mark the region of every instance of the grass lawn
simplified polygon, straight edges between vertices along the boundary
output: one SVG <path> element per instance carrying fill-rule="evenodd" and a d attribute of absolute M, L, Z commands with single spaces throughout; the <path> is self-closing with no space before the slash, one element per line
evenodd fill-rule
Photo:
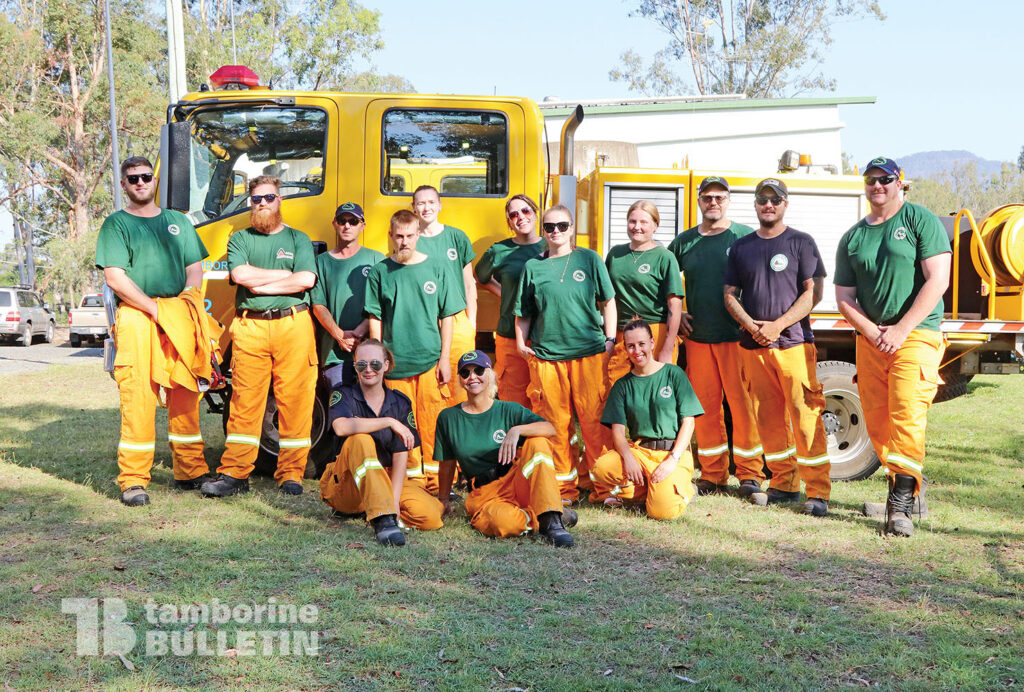
<path fill-rule="evenodd" d="M 968 395 L 931 409 L 928 463 L 930 514 L 910 540 L 883 538 L 878 521 L 861 516 L 861 503 L 885 499 L 881 474 L 863 482 L 836 485 L 828 517 L 816 520 L 787 509 L 753 507 L 731 497 L 700 498 L 678 522 L 656 523 L 636 514 L 581 507 L 576 549 L 561 552 L 530 539 L 497 541 L 483 538 L 459 515 L 439 532 L 413 533 L 405 549 L 382 549 L 363 522 L 332 520 L 312 480 L 301 498 L 282 497 L 268 480 L 257 480 L 249 495 L 216 502 L 172 490 L 165 416 L 159 419 L 151 507 L 127 509 L 117 501 L 115 451 L 119 432 L 116 385 L 97 367 L 54 367 L 40 373 L 4 377 L 0 391 L 0 665 L 9 689 L 557 689 L 811 689 L 858 686 L 898 689 L 1021 689 L 1024 684 L 1024 435 L 1019 420 L 1024 404 L 1024 375 L 975 378 Z M 141 640 L 147 628 L 145 604 L 227 603 L 316 605 L 319 637 L 320 655 L 145 656 L 141 644 L 124 657 L 76 655 L 76 618 L 61 611 L 63 598 L 121 598 Z M 219 416 L 204 415 L 204 433 L 213 467 L 223 443 Z M 231 623 L 189 628 L 232 640 L 246 625 Z"/>

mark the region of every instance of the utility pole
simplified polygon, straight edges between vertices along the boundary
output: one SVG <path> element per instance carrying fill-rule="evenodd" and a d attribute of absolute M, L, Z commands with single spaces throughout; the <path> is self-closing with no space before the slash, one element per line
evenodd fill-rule
<path fill-rule="evenodd" d="M 167 28 L 169 100 L 171 104 L 177 103 L 183 95 L 187 93 L 185 74 L 185 57 L 183 27 L 182 5 L 180 0 L 166 0 Z"/>

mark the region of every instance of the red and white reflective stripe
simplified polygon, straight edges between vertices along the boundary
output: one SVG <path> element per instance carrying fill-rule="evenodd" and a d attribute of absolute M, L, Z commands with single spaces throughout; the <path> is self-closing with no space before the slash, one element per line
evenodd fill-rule
<path fill-rule="evenodd" d="M 1005 333 L 1024 333 L 1024 322 L 1010 322 L 994 320 L 975 321 L 955 320 L 944 320 L 941 324 L 941 331 L 948 333 L 986 333 L 990 334 Z M 852 331 L 853 327 L 843 318 L 814 318 L 810 319 L 811 329 L 822 331 L 827 330 Z"/>

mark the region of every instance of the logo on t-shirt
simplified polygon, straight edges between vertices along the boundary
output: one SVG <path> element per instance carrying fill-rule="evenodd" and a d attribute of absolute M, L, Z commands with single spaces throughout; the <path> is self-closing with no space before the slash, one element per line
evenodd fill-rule
<path fill-rule="evenodd" d="M 423 290 L 427 295 L 432 295 L 436 292 L 437 288 L 435 282 L 431 281 L 426 281 L 423 286 Z"/>
<path fill-rule="evenodd" d="M 294 259 L 294 254 L 285 250 L 284 248 L 279 248 L 276 254 L 276 259 L 290 259 L 288 260 Z"/>
<path fill-rule="evenodd" d="M 176 224 L 170 224 L 167 228 L 168 232 L 172 235 L 177 236 L 180 232 L 180 227 Z"/>
<path fill-rule="evenodd" d="M 769 263 L 771 269 L 776 272 L 780 272 L 784 270 L 788 267 L 789 261 L 788 257 L 785 255 L 780 253 L 772 257 Z"/>
<path fill-rule="evenodd" d="M 651 269 L 650 265 L 645 263 L 639 266 L 637 270 L 639 274 L 646 274 L 650 273 Z"/>
<path fill-rule="evenodd" d="M 455 248 L 449 248 L 447 251 L 447 257 L 452 261 L 456 261 L 458 258 L 458 254 Z"/>
<path fill-rule="evenodd" d="M 367 277 L 370 269 L 371 268 L 367 265 L 362 268 L 361 272 L 364 277 Z"/>
<path fill-rule="evenodd" d="M 500 429 L 493 432 L 492 437 L 493 441 L 500 444 L 505 440 L 507 434 L 506 431 Z"/>
<path fill-rule="evenodd" d="M 906 239 L 907 235 L 907 231 L 905 227 L 899 226 L 893 233 L 893 238 L 896 240 L 902 240 Z"/>
<path fill-rule="evenodd" d="M 581 270 L 575 270 L 572 275 L 573 279 L 578 282 L 583 282 L 586 277 L 585 273 Z"/>
<path fill-rule="evenodd" d="M 671 386 L 663 386 L 659 391 L 659 395 L 663 398 L 669 398 L 672 396 L 673 390 Z"/>
<path fill-rule="evenodd" d="M 330 396 L 329 401 L 329 406 L 333 406 L 341 401 L 342 397 L 341 392 L 337 391 L 333 391 Z"/>
<path fill-rule="evenodd" d="M 416 421 L 414 412 L 410 411 L 407 417 L 407 422 L 411 428 L 416 428 Z"/>

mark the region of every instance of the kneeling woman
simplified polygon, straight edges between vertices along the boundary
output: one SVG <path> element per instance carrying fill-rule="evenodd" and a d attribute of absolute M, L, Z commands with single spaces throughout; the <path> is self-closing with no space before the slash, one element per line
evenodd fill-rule
<path fill-rule="evenodd" d="M 419 485 L 405 482 L 409 455 L 421 454 L 410 401 L 405 395 L 384 386 L 384 376 L 394 367 L 393 355 L 379 340 L 369 339 L 358 345 L 353 355 L 358 384 L 335 388 L 330 394 L 328 418 L 331 429 L 342 439 L 341 450 L 335 461 L 328 465 L 320 481 L 322 499 L 343 515 L 364 513 L 373 527 L 377 541 L 385 545 L 405 545 L 405 537 L 398 525 L 397 516 L 408 527 L 428 530 L 442 527 L 442 504 Z"/>
<path fill-rule="evenodd" d="M 439 494 L 446 513 L 450 511 L 449 498 L 456 461 L 471 490 L 465 504 L 473 527 L 488 536 L 503 537 L 523 535 L 533 530 L 557 547 L 571 547 L 575 542 L 565 527 L 575 525 L 576 513 L 567 509 L 563 526 L 563 507 L 556 478 L 551 446 L 546 438 L 556 435 L 554 426 L 518 403 L 495 400 L 497 387 L 490 359 L 481 351 L 469 351 L 460 358 L 457 375 L 467 394 L 467 402 L 444 409 L 438 416 L 433 458 L 440 463 Z M 522 448 L 518 449 L 521 438 L 526 438 Z"/>
<path fill-rule="evenodd" d="M 653 354 L 655 342 L 649 323 L 636 319 L 624 327 L 623 340 L 632 370 L 612 385 L 601 421 L 612 428 L 613 449 L 598 459 L 593 473 L 595 488 L 603 494 L 608 494 L 605 505 L 620 505 L 623 500 L 645 501 L 648 515 L 655 519 L 671 519 L 680 515 L 694 495 L 692 459 L 689 448 L 694 426 L 694 417 L 704 413 L 684 371 L 675 365 L 656 361 Z"/>

